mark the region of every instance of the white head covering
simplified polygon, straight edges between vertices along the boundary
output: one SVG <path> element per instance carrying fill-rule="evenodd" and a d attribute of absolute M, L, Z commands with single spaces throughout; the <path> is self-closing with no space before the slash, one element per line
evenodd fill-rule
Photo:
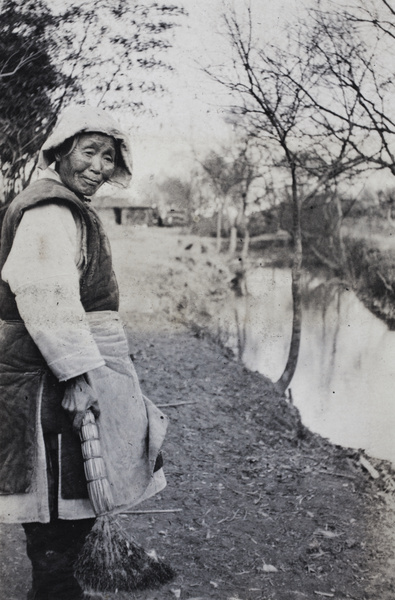
<path fill-rule="evenodd" d="M 59 118 L 52 132 L 42 147 L 39 154 L 38 165 L 38 169 L 45 169 L 55 161 L 55 151 L 66 139 L 71 138 L 80 133 L 101 133 L 112 137 L 119 143 L 119 147 L 122 160 L 116 165 L 114 173 L 109 182 L 125 187 L 129 185 L 132 175 L 132 159 L 130 145 L 127 133 L 121 131 L 119 124 L 110 116 L 105 112 L 100 109 L 84 105 L 79 105 L 66 108 Z"/>

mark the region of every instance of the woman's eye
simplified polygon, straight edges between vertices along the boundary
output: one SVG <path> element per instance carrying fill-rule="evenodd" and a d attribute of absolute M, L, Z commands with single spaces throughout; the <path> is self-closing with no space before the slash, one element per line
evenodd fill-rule
<path fill-rule="evenodd" d="M 110 155 L 106 155 L 108 156 L 104 156 L 104 160 L 113 164 L 114 162 L 114 158 Z"/>

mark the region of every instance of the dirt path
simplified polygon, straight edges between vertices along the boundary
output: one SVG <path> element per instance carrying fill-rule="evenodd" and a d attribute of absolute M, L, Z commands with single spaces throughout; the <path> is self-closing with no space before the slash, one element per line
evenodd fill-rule
<path fill-rule="evenodd" d="M 171 230 L 116 229 L 112 231 L 114 258 L 121 285 L 122 313 L 126 321 L 131 350 L 144 392 L 158 404 L 189 403 L 163 408 L 172 421 L 164 450 L 168 487 L 159 495 L 137 508 L 148 511 L 175 510 L 128 516 L 124 522 L 146 548 L 154 548 L 170 562 L 177 571 L 177 578 L 165 588 L 137 595 L 143 600 L 209 600 L 315 600 L 319 598 L 393 600 L 395 596 L 394 560 L 392 531 L 395 513 L 391 496 L 383 491 L 384 478 L 374 481 L 360 466 L 357 452 L 335 447 L 304 429 L 294 408 L 283 399 L 276 396 L 263 376 L 248 371 L 208 337 L 201 336 L 200 329 L 186 327 L 179 318 L 196 311 L 202 321 L 209 321 L 212 305 L 224 298 L 227 276 L 210 254 L 210 243 L 179 235 Z M 0 599 L 22 600 L 28 585 L 28 565 L 24 556 L 23 537 L 18 526 L 8 526 L 1 529 Z"/>

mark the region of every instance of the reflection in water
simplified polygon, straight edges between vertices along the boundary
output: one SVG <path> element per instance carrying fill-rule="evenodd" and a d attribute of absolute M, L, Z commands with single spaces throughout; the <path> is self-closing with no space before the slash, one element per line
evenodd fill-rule
<path fill-rule="evenodd" d="M 341 445 L 364 449 L 373 456 L 395 461 L 395 333 L 368 311 L 352 292 L 334 282 L 324 284 L 318 278 L 304 278 L 302 336 L 298 366 L 291 385 L 293 398 L 301 413 L 303 422 L 311 429 Z M 243 358 L 247 367 L 260 372 L 274 380 L 279 378 L 286 362 L 290 339 L 292 311 L 290 272 L 284 269 L 260 269 L 249 274 L 247 281 L 249 295 L 239 300 L 237 308 L 239 333 L 243 324 Z"/>

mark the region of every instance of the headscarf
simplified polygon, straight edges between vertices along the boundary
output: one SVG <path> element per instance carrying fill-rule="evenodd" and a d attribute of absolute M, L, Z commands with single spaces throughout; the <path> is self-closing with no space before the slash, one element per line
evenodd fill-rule
<path fill-rule="evenodd" d="M 101 133 L 112 137 L 118 142 L 120 154 L 113 174 L 109 182 L 125 187 L 129 185 L 132 175 L 132 159 L 130 146 L 128 135 L 122 131 L 118 123 L 109 115 L 100 109 L 91 107 L 86 105 L 79 105 L 66 108 L 59 118 L 52 132 L 42 147 L 39 154 L 38 165 L 38 169 L 45 169 L 55 161 L 55 151 L 65 140 L 73 137 L 78 134 L 85 133 Z"/>

